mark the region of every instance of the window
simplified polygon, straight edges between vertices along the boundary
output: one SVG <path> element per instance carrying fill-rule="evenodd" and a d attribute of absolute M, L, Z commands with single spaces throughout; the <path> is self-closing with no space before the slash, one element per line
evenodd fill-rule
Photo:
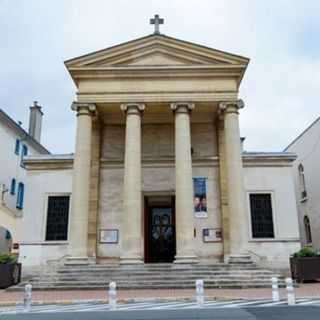
<path fill-rule="evenodd" d="M 305 216 L 304 219 L 304 224 L 306 239 L 307 244 L 311 244 L 312 242 L 312 236 L 311 231 L 310 220 L 308 216 Z"/>
<path fill-rule="evenodd" d="M 23 145 L 22 151 L 22 155 L 23 157 L 28 155 L 28 147 L 25 145 Z"/>
<path fill-rule="evenodd" d="M 15 195 L 16 189 L 16 179 L 14 178 L 12 178 L 11 183 L 10 189 L 10 193 L 11 195 Z"/>
<path fill-rule="evenodd" d="M 301 200 L 306 200 L 307 196 L 306 185 L 305 181 L 304 166 L 301 164 L 300 163 L 298 167 L 299 175 L 299 181 L 301 193 Z"/>
<path fill-rule="evenodd" d="M 27 156 L 28 152 L 28 147 L 25 145 L 23 145 L 22 148 L 21 159 L 20 166 L 24 167 L 22 166 L 24 166 L 23 164 L 23 160 L 24 156 Z"/>
<path fill-rule="evenodd" d="M 18 185 L 18 190 L 17 199 L 16 208 L 19 209 L 23 209 L 24 193 L 24 184 L 20 182 Z"/>
<path fill-rule="evenodd" d="M 251 216 L 252 238 L 274 238 L 274 231 L 273 218 L 271 198 L 271 194 L 265 193 L 260 193 L 256 194 L 250 194 L 250 204 Z"/>
<path fill-rule="evenodd" d="M 18 139 L 16 139 L 15 148 L 15 154 L 19 155 L 20 151 L 20 140 Z"/>
<path fill-rule="evenodd" d="M 48 199 L 47 217 L 46 232 L 46 236 L 45 241 L 60 241 L 67 240 L 68 236 L 68 230 L 69 210 L 69 206 L 70 196 L 49 196 Z"/>

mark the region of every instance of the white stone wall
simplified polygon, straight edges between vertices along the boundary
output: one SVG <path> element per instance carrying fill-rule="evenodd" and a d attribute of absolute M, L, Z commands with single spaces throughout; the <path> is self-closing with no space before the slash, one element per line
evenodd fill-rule
<path fill-rule="evenodd" d="M 300 248 L 298 217 L 295 198 L 294 184 L 291 173 L 291 167 L 250 167 L 244 167 L 244 174 L 247 203 L 248 218 L 247 222 L 249 226 L 249 241 L 248 248 L 249 252 L 257 262 L 277 268 L 284 269 L 288 268 L 289 264 L 289 256 Z M 251 227 L 250 212 L 249 193 L 271 193 L 275 236 L 274 239 L 253 239 L 251 236 Z"/>
<path fill-rule="evenodd" d="M 10 195 L 10 189 L 12 177 L 16 179 L 16 192 L 18 187 L 19 182 L 25 183 L 25 191 L 28 187 L 26 181 L 26 176 L 25 169 L 21 165 L 21 158 L 22 146 L 23 144 L 27 145 L 28 149 L 28 154 L 32 155 L 38 153 L 25 141 L 23 141 L 21 137 L 17 136 L 15 132 L 11 129 L 4 125 L 0 121 L 0 139 L 1 143 L 0 162 L 0 184 L 4 184 L 9 190 L 4 197 L 5 205 L 11 210 L 20 215 L 22 214 L 21 210 L 16 210 L 17 191 L 15 195 Z M 15 147 L 16 139 L 21 139 L 20 150 L 20 155 L 15 154 Z"/>
<path fill-rule="evenodd" d="M 297 158 L 292 169 L 293 176 L 294 176 L 296 196 L 299 213 L 300 231 L 303 245 L 306 245 L 306 234 L 303 220 L 305 215 L 309 216 L 312 236 L 312 244 L 315 249 L 320 249 L 320 199 L 319 195 L 320 185 L 320 172 L 319 168 L 320 156 L 320 145 L 319 141 L 320 133 L 320 118 L 314 124 L 287 149 L 288 152 L 293 152 L 297 154 Z M 304 168 L 307 197 L 307 201 L 301 201 L 301 190 L 302 192 L 298 169 L 299 164 L 302 164 Z"/>
<path fill-rule="evenodd" d="M 60 195 L 71 194 L 72 188 L 72 170 L 50 170 L 46 171 L 28 171 L 28 188 L 25 193 L 25 206 L 22 224 L 24 226 L 22 240 L 20 247 L 20 260 L 25 266 L 45 264 L 48 259 L 53 260 L 58 259 L 64 256 L 68 253 L 68 249 L 67 242 L 59 242 L 45 241 L 47 206 L 48 196 L 53 195 Z M 69 212 L 69 223 L 70 219 L 71 210 Z"/>

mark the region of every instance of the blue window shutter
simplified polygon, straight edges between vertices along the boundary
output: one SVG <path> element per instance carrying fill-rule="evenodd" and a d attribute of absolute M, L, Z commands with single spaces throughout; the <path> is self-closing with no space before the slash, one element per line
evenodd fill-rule
<path fill-rule="evenodd" d="M 16 179 L 14 178 L 12 178 L 11 183 L 10 190 L 10 194 L 13 195 L 15 194 L 16 190 Z"/>
<path fill-rule="evenodd" d="M 15 154 L 19 155 L 20 151 L 20 140 L 18 139 L 16 139 L 15 150 Z"/>
<path fill-rule="evenodd" d="M 23 145 L 23 153 L 22 151 L 23 156 L 27 156 L 28 154 L 28 147 L 25 145 Z"/>
<path fill-rule="evenodd" d="M 16 203 L 17 210 L 18 209 L 23 209 L 24 192 L 24 184 L 20 182 L 18 186 L 17 205 Z"/>

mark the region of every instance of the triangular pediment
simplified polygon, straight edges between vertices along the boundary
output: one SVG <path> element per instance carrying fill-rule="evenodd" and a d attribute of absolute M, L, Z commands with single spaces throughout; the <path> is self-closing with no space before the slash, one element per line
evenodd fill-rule
<path fill-rule="evenodd" d="M 249 60 L 243 57 L 220 51 L 162 35 L 151 35 L 146 37 L 138 39 L 83 56 L 66 61 L 65 64 L 69 70 L 76 69 L 100 68 L 113 67 L 129 67 L 172 66 L 186 66 L 209 65 L 237 65 L 246 66 Z"/>

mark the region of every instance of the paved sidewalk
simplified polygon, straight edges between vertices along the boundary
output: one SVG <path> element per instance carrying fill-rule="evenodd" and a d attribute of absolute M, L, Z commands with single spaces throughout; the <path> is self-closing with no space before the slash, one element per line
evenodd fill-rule
<path fill-rule="evenodd" d="M 33 302 L 40 303 L 71 303 L 77 301 L 86 301 L 90 300 L 107 301 L 107 290 L 83 290 L 81 291 L 33 291 Z M 187 289 L 159 289 L 157 290 L 118 290 L 118 300 L 124 302 L 131 302 L 151 299 L 168 300 L 174 300 L 189 299 L 193 298 L 195 294 L 195 290 Z M 213 299 L 271 299 L 271 288 L 263 288 L 261 289 L 206 289 L 205 292 L 206 297 Z M 296 294 L 297 298 L 303 298 L 307 297 L 312 298 L 320 298 L 320 283 L 312 283 L 308 284 L 301 284 L 296 290 Z M 21 303 L 23 300 L 23 292 L 7 292 L 4 290 L 0 290 L 0 305 L 7 305 Z M 280 289 L 280 294 L 282 298 L 286 297 L 285 289 Z"/>
<path fill-rule="evenodd" d="M 275 302 L 271 300 L 262 299 L 254 300 L 249 300 L 240 299 L 236 300 L 221 301 L 217 300 L 207 300 L 202 303 L 204 304 L 199 305 L 194 301 L 179 301 L 161 302 L 153 301 L 130 303 L 118 303 L 116 307 L 111 309 L 108 303 L 95 303 L 93 302 L 69 304 L 54 304 L 32 305 L 29 312 L 34 313 L 59 313 L 90 312 L 113 311 L 136 311 L 169 310 L 204 309 L 239 309 L 243 308 L 247 309 L 254 308 L 284 307 L 288 306 L 287 300 L 284 300 Z M 0 316 L 6 314 L 14 314 L 26 312 L 22 304 L 15 306 L 4 306 L 0 307 Z M 296 300 L 295 306 L 316 307 L 320 308 L 320 299 L 311 299 L 301 298 Z"/>

